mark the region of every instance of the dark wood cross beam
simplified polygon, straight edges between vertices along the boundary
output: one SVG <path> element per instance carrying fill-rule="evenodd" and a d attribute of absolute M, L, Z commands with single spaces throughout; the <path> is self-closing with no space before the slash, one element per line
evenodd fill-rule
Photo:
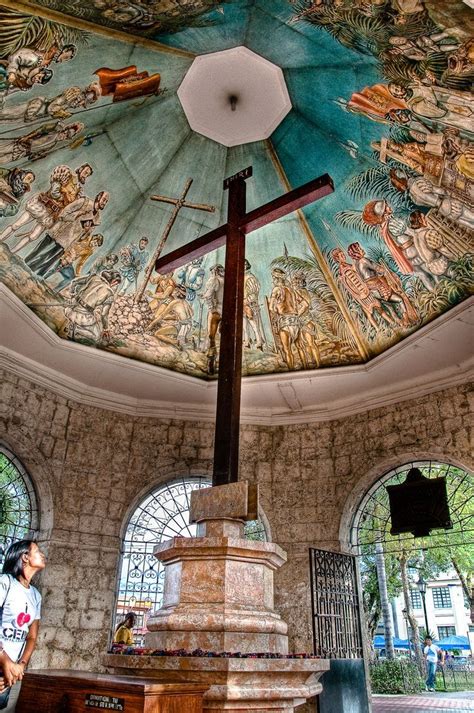
<path fill-rule="evenodd" d="M 245 235 L 333 192 L 334 186 L 331 177 L 326 174 L 250 212 L 246 214 L 246 179 L 253 175 L 250 167 L 224 180 L 224 188 L 229 190 L 227 223 L 158 259 L 154 268 L 161 273 L 167 273 L 226 244 L 224 293 L 222 311 L 215 435 L 213 479 L 213 486 L 238 481 L 242 346 L 245 242 Z"/>

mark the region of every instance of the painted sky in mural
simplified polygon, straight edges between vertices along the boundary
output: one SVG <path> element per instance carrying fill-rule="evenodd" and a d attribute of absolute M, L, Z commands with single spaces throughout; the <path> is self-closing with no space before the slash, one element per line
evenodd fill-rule
<path fill-rule="evenodd" d="M 130 12 L 166 12 L 173 25 L 154 25 L 152 35 L 163 44 L 151 49 L 0 8 L 0 278 L 61 337 L 204 378 L 216 375 L 224 275 L 224 253 L 220 250 L 167 276 L 147 273 L 174 205 L 189 178 L 193 180 L 187 199 L 208 206 L 207 211 L 182 208 L 164 246 L 165 253 L 224 222 L 227 209 L 222 179 L 251 164 L 255 178 L 248 181 L 248 206 L 253 208 L 327 171 L 335 179 L 335 194 L 248 237 L 244 314 L 244 374 L 257 374 L 359 363 L 377 354 L 467 297 L 473 287 L 474 120 L 470 90 L 474 73 L 474 48 L 461 2 L 433 3 L 428 0 L 341 0 L 314 2 L 180 2 L 158 3 L 99 2 L 63 3 L 63 11 L 100 22 L 98 12 L 127 30 Z M 191 131 L 175 93 L 195 55 L 243 44 L 283 68 L 293 108 L 268 141 L 228 149 Z M 135 24 L 135 30 L 149 35 L 152 28 Z"/>

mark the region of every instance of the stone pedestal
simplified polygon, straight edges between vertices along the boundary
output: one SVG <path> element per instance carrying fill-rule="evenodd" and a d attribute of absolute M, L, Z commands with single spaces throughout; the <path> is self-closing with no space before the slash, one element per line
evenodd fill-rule
<path fill-rule="evenodd" d="M 303 704 L 308 698 L 318 695 L 322 689 L 320 678 L 329 668 L 329 660 L 321 659 L 254 659 L 158 656 L 136 656 L 107 654 L 102 659 L 104 666 L 122 674 L 141 676 L 171 683 L 198 683 L 209 686 L 209 690 L 204 694 L 203 713 L 293 713 L 295 707 Z"/>
<path fill-rule="evenodd" d="M 176 537 L 156 547 L 155 554 L 165 566 L 164 605 L 149 618 L 145 646 L 152 649 L 187 650 L 199 649 L 220 652 L 263 653 L 286 654 L 288 650 L 287 625 L 274 610 L 273 572 L 286 562 L 286 553 L 276 544 L 246 540 L 243 536 L 244 520 L 258 517 L 257 491 L 243 482 L 192 492 L 190 520 L 198 523 L 197 538 Z M 321 660 L 297 659 L 166 657 L 107 655 L 105 665 L 117 671 L 138 672 L 164 680 L 206 683 L 210 688 L 204 699 L 204 711 L 214 712 L 251 711 L 292 711 L 295 706 L 322 691 L 318 679 L 329 667 L 329 662 Z"/>

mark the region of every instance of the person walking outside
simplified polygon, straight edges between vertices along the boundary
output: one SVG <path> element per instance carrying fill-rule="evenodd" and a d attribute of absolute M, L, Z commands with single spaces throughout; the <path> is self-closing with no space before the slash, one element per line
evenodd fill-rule
<path fill-rule="evenodd" d="M 435 691 L 435 683 L 436 669 L 439 655 L 441 655 L 441 665 L 444 665 L 444 652 L 436 645 L 432 641 L 431 637 L 427 636 L 425 639 L 424 656 L 426 663 L 427 670 L 426 687 L 426 691 Z"/>
<path fill-rule="evenodd" d="M 41 609 L 41 595 L 31 583 L 32 578 L 46 566 L 46 558 L 34 540 L 22 540 L 11 544 L 7 551 L 0 580 L 0 667 L 1 671 L 0 684 L 0 709 L 5 709 L 8 704 L 11 688 L 17 681 L 21 681 L 26 668 L 36 646 Z"/>

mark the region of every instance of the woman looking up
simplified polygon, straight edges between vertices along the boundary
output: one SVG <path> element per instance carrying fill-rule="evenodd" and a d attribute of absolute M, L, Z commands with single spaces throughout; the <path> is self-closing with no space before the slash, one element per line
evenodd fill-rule
<path fill-rule="evenodd" d="M 0 666 L 2 674 L 0 681 L 0 709 L 7 708 L 11 686 L 22 678 L 36 645 L 41 609 L 41 595 L 31 583 L 32 578 L 45 567 L 46 559 L 34 540 L 23 540 L 13 543 L 7 550 L 0 580 Z"/>
<path fill-rule="evenodd" d="M 114 639 L 113 643 L 125 644 L 129 646 L 133 645 L 134 641 L 133 636 L 133 631 L 132 631 L 136 621 L 136 616 L 133 612 L 129 612 L 126 616 L 125 620 L 120 623 L 117 627 L 115 632 Z"/>

